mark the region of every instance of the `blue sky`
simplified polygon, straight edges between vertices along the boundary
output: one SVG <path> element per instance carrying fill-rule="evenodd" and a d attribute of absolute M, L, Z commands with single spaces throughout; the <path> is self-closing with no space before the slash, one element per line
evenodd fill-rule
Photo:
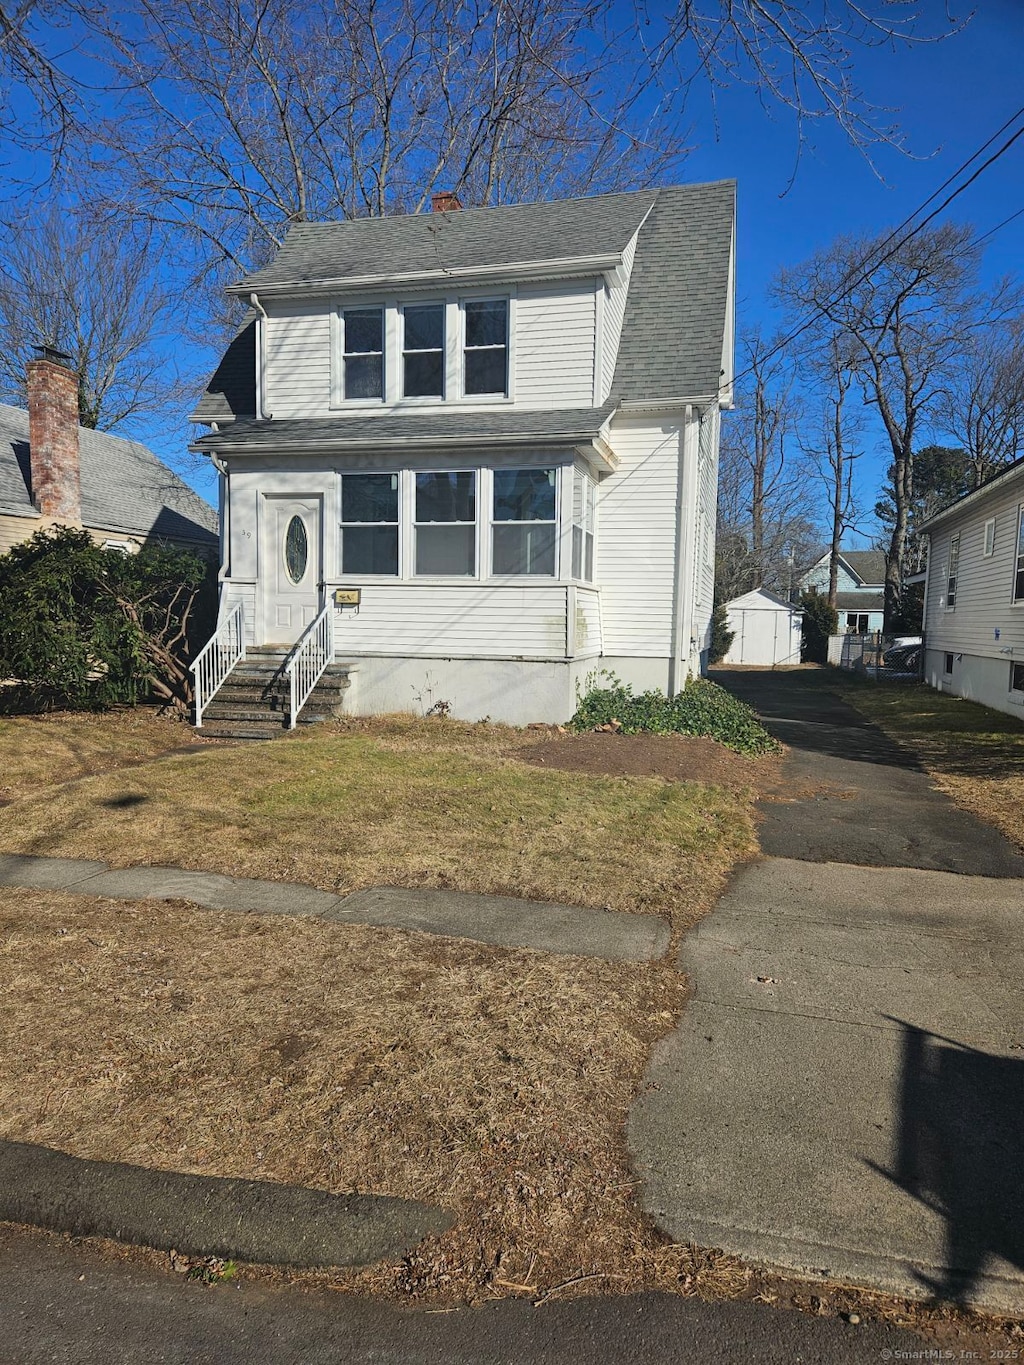
<path fill-rule="evenodd" d="M 878 49 L 856 53 L 854 73 L 871 102 L 889 107 L 904 132 L 912 157 L 882 146 L 876 149 L 874 170 L 834 126 L 819 121 L 808 128 L 809 141 L 794 172 L 797 142 L 793 120 L 784 110 L 768 115 L 752 90 L 741 87 L 719 91 L 713 112 L 709 101 L 691 98 L 693 151 L 680 178 L 693 181 L 735 177 L 739 187 L 738 274 L 741 323 L 760 321 L 769 332 L 778 323 L 765 294 L 778 268 L 800 262 L 842 232 L 875 234 L 902 221 L 1024 102 L 1024 1 L 979 0 L 979 12 L 953 38 L 896 50 Z M 972 224 L 981 235 L 1024 206 L 1024 142 L 1023 138 L 952 205 L 947 215 Z M 189 429 L 143 423 L 133 431 L 186 476 L 207 498 L 215 495 L 211 472 L 186 454 Z M 1024 214 L 988 240 L 984 270 L 987 278 L 1020 271 L 1024 255 Z M 874 430 L 868 430 L 859 473 L 865 501 L 872 505 L 888 459 Z M 921 8 L 941 23 L 943 0 L 921 0 Z M 956 14 L 967 15 L 966 7 L 952 0 Z"/>

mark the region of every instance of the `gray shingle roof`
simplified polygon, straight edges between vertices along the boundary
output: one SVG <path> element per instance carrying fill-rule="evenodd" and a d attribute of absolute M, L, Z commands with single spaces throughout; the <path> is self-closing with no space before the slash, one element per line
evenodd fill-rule
<path fill-rule="evenodd" d="M 193 449 L 224 451 L 259 448 L 272 449 L 296 445 L 359 449 L 386 448 L 398 443 L 437 447 L 479 440 L 490 443 L 534 441 L 545 444 L 571 444 L 594 439 L 616 407 L 611 402 L 600 408 L 525 412 L 512 409 L 424 414 L 390 414 L 236 422 L 220 431 L 205 435 L 194 443 Z"/>
<path fill-rule="evenodd" d="M 876 585 L 884 583 L 886 562 L 884 552 L 880 550 L 870 550 L 866 551 L 841 551 L 841 558 L 863 584 Z"/>
<path fill-rule="evenodd" d="M 326 223 L 299 223 L 292 227 L 272 264 L 245 277 L 234 289 L 243 292 L 284 285 L 305 285 L 356 278 L 432 274 L 443 277 L 450 272 L 619 254 L 626 246 L 656 199 L 657 191 L 639 191 L 568 200 L 451 212 L 372 218 Z"/>
<path fill-rule="evenodd" d="M 255 376 L 256 362 L 256 311 L 249 309 L 208 384 L 190 419 L 195 422 L 229 422 L 236 419 L 254 418 L 256 414 Z"/>
<path fill-rule="evenodd" d="M 729 301 L 730 263 L 736 192 L 735 180 L 658 189 L 655 205 L 640 233 L 632 271 L 612 391 L 623 402 L 716 396 L 721 382 L 722 356 Z"/>
<path fill-rule="evenodd" d="M 217 539 L 217 515 L 213 509 L 141 443 L 81 427 L 79 433 L 83 524 L 91 528 L 126 534 L 196 540 L 210 545 Z M 0 404 L 0 514 L 37 515 L 30 495 L 29 422 L 27 410 Z"/>
<path fill-rule="evenodd" d="M 870 612 L 880 612 L 884 610 L 884 592 L 870 593 L 861 591 L 853 592 L 837 593 L 836 600 L 837 609 L 841 611 L 855 611 L 859 613 Z"/>

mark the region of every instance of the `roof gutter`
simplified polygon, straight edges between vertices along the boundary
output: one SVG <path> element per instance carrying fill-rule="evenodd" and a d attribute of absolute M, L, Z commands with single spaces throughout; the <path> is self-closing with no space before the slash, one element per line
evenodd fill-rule
<path fill-rule="evenodd" d="M 622 266 L 622 253 L 604 254 L 587 257 L 572 257 L 455 269 L 438 268 L 397 274 L 371 274 L 310 280 L 267 282 L 259 287 L 264 298 L 293 298 L 318 297 L 343 291 L 384 287 L 410 287 L 416 285 L 434 285 L 443 280 L 462 282 L 506 282 L 547 278 L 564 278 L 574 275 L 612 274 Z M 227 293 L 255 299 L 251 283 L 243 280 L 227 288 Z"/>
<path fill-rule="evenodd" d="M 484 444 L 494 447 L 553 445 L 586 449 L 595 453 L 601 463 L 611 470 L 619 465 L 619 458 L 599 433 L 564 433 L 488 435 L 485 439 L 476 434 L 416 438 L 417 448 L 443 449 L 468 447 L 478 449 Z M 405 436 L 367 439 L 288 441 L 285 448 L 287 454 L 310 454 L 333 452 L 357 454 L 377 451 L 408 450 L 411 438 Z M 243 441 L 230 441 L 229 431 L 222 433 L 212 433 L 189 445 L 189 451 L 223 457 L 227 455 L 280 455 L 282 448 Z M 222 435 L 228 438 L 227 442 L 217 440 Z"/>

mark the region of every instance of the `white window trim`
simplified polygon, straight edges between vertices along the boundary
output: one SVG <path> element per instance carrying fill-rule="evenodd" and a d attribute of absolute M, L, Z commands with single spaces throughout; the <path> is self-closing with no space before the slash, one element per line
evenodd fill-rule
<path fill-rule="evenodd" d="M 1024 528 L 1024 503 L 1018 505 L 1015 529 L 1015 537 L 1011 562 L 1010 603 L 1011 607 L 1024 608 L 1024 596 L 1020 597 L 1016 596 L 1016 578 L 1021 559 L 1024 558 L 1024 546 L 1022 546 L 1022 528 Z"/>
<path fill-rule="evenodd" d="M 451 334 L 451 302 L 446 296 L 436 297 L 406 298 L 398 303 L 397 335 L 398 347 L 396 360 L 397 372 L 398 402 L 404 406 L 416 407 L 446 405 L 450 400 L 452 339 Z M 426 307 L 441 307 L 443 327 L 442 343 L 440 349 L 443 392 L 439 395 L 406 395 L 404 391 L 405 375 L 405 313 L 407 308 Z M 416 349 L 409 354 L 428 355 L 437 354 L 437 348 Z"/>
<path fill-rule="evenodd" d="M 598 544 L 597 531 L 598 509 L 598 483 L 591 471 L 580 464 L 571 467 L 568 503 L 568 542 L 566 568 L 566 578 L 575 584 L 586 587 L 594 587 L 597 582 L 597 566 Z M 586 535 L 588 530 L 585 517 L 586 499 L 586 484 L 584 484 L 584 520 L 579 523 L 575 522 L 574 507 L 575 501 L 574 486 L 576 472 L 580 474 L 585 480 L 589 480 L 591 487 L 591 523 L 589 529 L 593 542 L 593 577 L 588 579 L 581 574 L 578 578 L 573 572 L 573 531 L 578 524 L 582 527 L 583 538 L 581 557 L 581 571 L 585 570 L 586 560 Z"/>
<path fill-rule="evenodd" d="M 959 595 L 960 563 L 961 536 L 959 531 L 951 535 L 947 555 L 945 581 L 944 608 L 946 612 L 956 611 L 956 601 Z M 949 602 L 951 581 L 953 585 L 953 601 Z M 956 553 L 954 557 L 954 544 L 956 548 Z"/>
<path fill-rule="evenodd" d="M 508 404 L 514 400 L 514 363 L 515 303 L 513 291 L 476 291 L 460 294 L 456 301 L 457 313 L 456 384 L 452 391 L 458 401 L 468 404 Z M 465 388 L 466 326 L 465 305 L 471 302 L 504 302 L 506 306 L 506 392 L 499 394 L 467 394 Z"/>
<path fill-rule="evenodd" d="M 388 403 L 388 392 L 393 368 L 389 359 L 389 302 L 379 299 L 362 299 L 354 298 L 332 306 L 329 317 L 330 325 L 330 408 L 347 410 L 364 409 L 378 410 Z M 378 398 L 346 398 L 344 392 L 344 312 L 362 310 L 379 309 L 382 316 L 382 396 Z"/>
<path fill-rule="evenodd" d="M 985 521 L 983 531 L 983 548 L 982 553 L 985 558 L 992 557 L 994 553 L 995 541 L 996 518 L 992 517 Z"/>
<path fill-rule="evenodd" d="M 488 470 L 488 535 L 487 557 L 484 561 L 489 571 L 487 576 L 492 582 L 503 583 L 525 582 L 551 585 L 559 582 L 562 563 L 562 481 L 557 464 L 549 466 L 523 466 L 503 465 L 497 468 L 491 465 Z M 497 522 L 494 517 L 494 473 L 517 469 L 540 468 L 554 471 L 555 513 L 553 520 L 507 521 Z M 553 526 L 555 530 L 555 560 L 553 573 L 495 574 L 493 570 L 493 539 L 495 526 Z"/>
<path fill-rule="evenodd" d="M 394 584 L 402 579 L 403 531 L 403 470 L 369 468 L 365 469 L 349 469 L 337 471 L 336 494 L 337 517 L 336 522 L 338 537 L 335 556 L 337 571 L 337 581 L 356 584 L 366 581 L 376 583 Z M 343 477 L 350 474 L 361 475 L 369 474 L 396 477 L 398 481 L 397 522 L 347 522 L 343 520 Z M 398 532 L 398 566 L 396 574 L 351 573 L 343 570 L 343 530 L 348 527 L 375 527 L 394 526 Z"/>

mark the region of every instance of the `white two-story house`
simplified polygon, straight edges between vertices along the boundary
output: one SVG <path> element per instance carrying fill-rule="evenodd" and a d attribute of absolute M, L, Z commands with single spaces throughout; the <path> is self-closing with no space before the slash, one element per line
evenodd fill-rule
<path fill-rule="evenodd" d="M 442 701 L 459 717 L 521 722 L 568 719 L 589 676 L 604 668 L 640 688 L 678 689 L 704 666 L 712 606 L 719 416 L 732 394 L 735 184 L 724 182 L 471 211 L 438 196 L 433 214 L 294 226 L 273 262 L 232 287 L 250 311 L 193 416 L 212 429 L 195 443 L 221 471 L 222 625 L 233 615 L 245 649 L 308 650 L 313 634 L 352 672 L 346 707 L 359 714 L 426 709 Z"/>

